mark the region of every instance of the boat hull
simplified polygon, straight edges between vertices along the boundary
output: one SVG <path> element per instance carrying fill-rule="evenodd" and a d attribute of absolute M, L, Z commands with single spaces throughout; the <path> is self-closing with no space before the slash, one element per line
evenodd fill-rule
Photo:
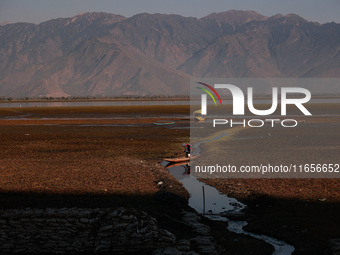
<path fill-rule="evenodd" d="M 187 162 L 197 157 L 198 156 L 192 156 L 188 158 L 184 157 L 176 158 L 167 158 L 163 160 L 173 163 L 182 162 Z"/>

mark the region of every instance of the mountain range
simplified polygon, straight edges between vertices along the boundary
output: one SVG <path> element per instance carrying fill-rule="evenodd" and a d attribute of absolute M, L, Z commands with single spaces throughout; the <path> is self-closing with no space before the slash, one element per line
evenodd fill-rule
<path fill-rule="evenodd" d="M 129 18 L 107 13 L 86 13 L 77 15 L 71 18 L 62 18 L 50 20 L 39 24 L 19 23 L 0 25 L 0 96 L 11 97 L 38 97 L 97 96 L 143 95 L 185 95 L 189 93 L 189 77 L 212 77 L 216 78 L 233 77 L 239 78 L 248 77 L 340 77 L 340 24 L 333 23 L 321 24 L 308 21 L 294 14 L 267 17 L 253 11 L 232 11 L 213 13 L 202 18 L 185 17 L 176 15 L 142 13 Z"/>

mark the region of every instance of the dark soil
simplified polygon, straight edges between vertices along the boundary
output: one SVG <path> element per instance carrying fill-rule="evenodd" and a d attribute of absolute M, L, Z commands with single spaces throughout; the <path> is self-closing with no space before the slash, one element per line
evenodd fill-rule
<path fill-rule="evenodd" d="M 177 180 L 163 167 L 158 163 L 164 158 L 183 156 L 181 144 L 189 141 L 188 119 L 181 117 L 188 112 L 188 107 L 167 106 L 148 107 L 77 107 L 0 109 L 0 144 L 1 148 L 0 204 L 0 209 L 18 208 L 75 207 L 86 208 L 129 207 L 144 210 L 157 219 L 159 226 L 172 232 L 179 238 L 190 238 L 196 235 L 192 230 L 180 222 L 183 210 L 193 210 L 186 204 L 189 194 Z M 213 222 L 205 221 L 213 228 L 213 232 L 220 243 L 220 249 L 228 254 L 250 254 L 251 250 L 259 249 L 264 252 L 259 254 L 270 254 L 271 248 L 265 243 L 254 238 L 229 233 L 225 228 L 225 224 L 220 225 Z M 163 120 L 177 122 L 171 126 L 156 126 L 151 123 Z M 160 188 L 157 184 L 161 181 L 165 183 Z"/>

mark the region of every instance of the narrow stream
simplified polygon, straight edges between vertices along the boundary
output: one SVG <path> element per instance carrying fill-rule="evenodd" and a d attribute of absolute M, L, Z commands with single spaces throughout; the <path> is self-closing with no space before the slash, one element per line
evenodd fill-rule
<path fill-rule="evenodd" d="M 180 181 L 190 194 L 189 205 L 199 213 L 203 213 L 203 188 L 204 186 L 205 200 L 205 209 L 206 217 L 212 220 L 228 221 L 228 225 L 227 229 L 238 234 L 245 234 L 264 241 L 268 243 L 274 247 L 273 255 L 291 255 L 295 249 L 294 247 L 284 242 L 268 236 L 249 232 L 243 230 L 243 227 L 247 225 L 247 221 L 242 221 L 230 220 L 224 216 L 231 215 L 235 216 L 242 214 L 242 210 L 247 206 L 235 199 L 236 198 L 231 198 L 226 195 L 221 193 L 215 188 L 197 180 L 192 174 L 188 174 L 187 165 L 182 165 L 169 168 L 169 172 L 178 180 Z"/>
<path fill-rule="evenodd" d="M 293 246 L 289 245 L 283 241 L 281 241 L 271 237 L 265 235 L 257 234 L 249 232 L 243 230 L 243 227 L 247 225 L 247 221 L 230 221 L 229 220 L 227 229 L 232 232 L 234 232 L 240 234 L 245 234 L 264 241 L 270 244 L 274 247 L 275 251 L 274 249 L 273 255 L 289 255 L 293 253 L 295 249 Z"/>
<path fill-rule="evenodd" d="M 180 181 L 190 194 L 189 205 L 199 213 L 205 213 L 205 216 L 211 220 L 228 221 L 228 225 L 227 229 L 232 232 L 239 234 L 245 234 L 264 241 L 268 243 L 274 247 L 273 255 L 291 255 L 295 249 L 294 247 L 283 241 L 265 235 L 257 234 L 245 231 L 243 227 L 247 225 L 246 221 L 229 220 L 226 216 L 231 215 L 233 216 L 242 215 L 242 210 L 246 208 L 246 205 L 240 202 L 236 198 L 231 198 L 226 195 L 221 193 L 215 188 L 199 181 L 197 178 L 190 174 L 190 166 L 185 164 L 180 166 L 168 167 L 169 171 L 178 181 Z M 195 154 L 199 154 L 201 151 L 200 145 L 205 142 L 214 140 L 230 134 L 224 133 L 209 140 L 202 141 L 193 145 L 195 149 Z M 162 162 L 164 167 L 168 162 Z M 203 199 L 203 191 L 205 198 L 205 203 Z"/>

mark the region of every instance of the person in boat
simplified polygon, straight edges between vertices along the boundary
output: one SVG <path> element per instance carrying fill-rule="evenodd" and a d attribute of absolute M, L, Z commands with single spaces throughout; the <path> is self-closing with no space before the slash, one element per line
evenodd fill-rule
<path fill-rule="evenodd" d="M 191 149 L 191 145 L 189 144 L 184 143 L 182 144 L 184 148 L 184 152 L 186 153 L 186 158 L 189 158 L 190 157 Z"/>

